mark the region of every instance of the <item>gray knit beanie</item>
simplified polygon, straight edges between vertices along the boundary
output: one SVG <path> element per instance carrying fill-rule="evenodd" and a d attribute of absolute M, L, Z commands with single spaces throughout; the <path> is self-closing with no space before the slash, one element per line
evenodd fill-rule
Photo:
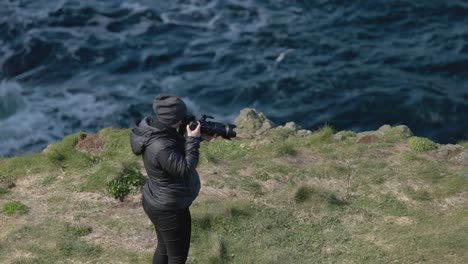
<path fill-rule="evenodd" d="M 180 98 L 173 94 L 161 94 L 156 96 L 153 102 L 153 109 L 157 115 L 157 119 L 163 123 L 170 125 L 176 124 L 180 120 L 184 119 L 187 113 L 187 109 L 186 105 Z"/>

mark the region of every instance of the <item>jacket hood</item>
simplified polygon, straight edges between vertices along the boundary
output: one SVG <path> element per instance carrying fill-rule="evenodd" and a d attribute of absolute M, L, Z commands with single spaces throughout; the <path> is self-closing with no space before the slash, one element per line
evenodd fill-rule
<path fill-rule="evenodd" d="M 136 121 L 134 126 L 131 131 L 130 138 L 130 143 L 132 151 L 135 155 L 141 155 L 146 147 L 151 144 L 154 140 L 160 137 L 170 135 L 177 137 L 182 137 L 177 131 L 177 129 L 168 125 L 163 123 L 156 119 L 151 117 L 145 117 L 142 119 Z"/>

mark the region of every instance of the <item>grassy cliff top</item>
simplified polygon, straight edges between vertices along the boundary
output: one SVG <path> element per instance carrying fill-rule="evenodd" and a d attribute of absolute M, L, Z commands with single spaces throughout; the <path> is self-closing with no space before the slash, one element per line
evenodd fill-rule
<path fill-rule="evenodd" d="M 198 169 L 202 182 L 200 195 L 192 206 L 192 240 L 188 263 L 444 263 L 468 263 L 468 148 L 467 141 L 454 145 L 441 145 L 426 139 L 413 136 L 406 126 L 382 126 L 379 130 L 360 133 L 345 131 L 337 132 L 327 125 L 313 132 L 302 129 L 291 123 L 278 127 L 260 113 L 248 108 L 236 120 L 239 136 L 230 141 L 220 138 L 201 144 Z M 141 191 L 136 186 L 120 200 L 114 198 L 108 185 L 116 179 L 145 174 L 140 157 L 132 155 L 129 144 L 130 129 L 104 128 L 95 135 L 77 133 L 49 146 L 41 153 L 0 159 L 0 263 L 150 263 L 155 246 L 156 236 L 152 225 L 140 206 Z"/>

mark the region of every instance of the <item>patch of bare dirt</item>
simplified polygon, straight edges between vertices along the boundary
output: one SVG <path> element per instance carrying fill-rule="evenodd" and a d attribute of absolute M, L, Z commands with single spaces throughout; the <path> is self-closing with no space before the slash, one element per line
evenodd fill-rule
<path fill-rule="evenodd" d="M 209 186 L 202 186 L 201 191 L 200 189 L 200 194 L 199 198 L 203 199 L 204 198 L 209 198 L 213 197 L 220 198 L 228 198 L 235 197 L 237 196 L 237 192 L 233 190 L 225 188 L 216 188 Z"/>
<path fill-rule="evenodd" d="M 385 216 L 384 219 L 387 223 L 395 224 L 401 226 L 407 226 L 412 225 L 417 223 L 417 222 L 414 218 L 406 216 L 399 217 L 393 216 Z"/>
<path fill-rule="evenodd" d="M 357 143 L 366 144 L 374 143 L 378 141 L 378 137 L 375 135 L 365 135 L 358 138 Z"/>
<path fill-rule="evenodd" d="M 448 210 L 449 209 L 454 209 L 463 208 L 468 209 L 468 192 L 465 192 L 458 194 L 444 199 L 435 203 L 442 209 Z"/>
<path fill-rule="evenodd" d="M 103 142 L 100 137 L 96 134 L 88 134 L 83 138 L 79 138 L 77 143 L 75 147 L 78 151 L 89 153 L 97 153 L 103 150 Z"/>
<path fill-rule="evenodd" d="M 290 155 L 277 158 L 273 158 L 272 161 L 280 164 L 291 165 L 295 165 L 299 166 L 304 165 L 311 165 L 319 163 L 322 161 L 322 158 L 317 154 L 310 150 L 304 149 L 302 149 L 297 151 L 298 152 L 294 155 Z"/>
<path fill-rule="evenodd" d="M 262 189 L 263 192 L 273 192 L 279 189 L 284 185 L 277 181 L 272 179 L 269 179 L 269 180 L 261 182 L 260 182 Z"/>
<path fill-rule="evenodd" d="M 334 178 L 326 179 L 314 177 L 313 177 L 308 180 L 306 184 L 311 186 L 315 186 L 321 189 L 330 190 L 343 195 L 346 193 L 347 187 L 347 183 L 345 180 L 333 179 Z"/>
<path fill-rule="evenodd" d="M 132 251 L 136 251 L 145 253 L 154 251 L 156 240 L 156 234 L 152 228 L 152 224 L 148 217 L 144 214 L 143 208 L 122 208 L 122 206 L 111 207 L 93 216 L 82 220 L 80 224 L 85 224 L 90 226 L 93 228 L 93 232 L 83 238 L 90 242 L 101 245 L 108 248 L 123 248 Z"/>
<path fill-rule="evenodd" d="M 387 251 L 391 251 L 394 246 L 383 239 L 373 234 L 368 234 L 361 237 L 366 241 L 370 242 L 378 246 Z"/>
<path fill-rule="evenodd" d="M 403 202 L 405 202 L 410 203 L 415 202 L 407 196 L 403 191 L 403 187 L 401 183 L 400 182 L 390 181 L 386 181 L 383 186 L 386 188 L 378 187 L 377 187 L 380 192 L 383 193 L 387 193 L 389 192 L 395 195 L 397 199 Z M 421 187 L 415 184 L 413 186 L 417 189 L 413 189 L 416 190 Z"/>

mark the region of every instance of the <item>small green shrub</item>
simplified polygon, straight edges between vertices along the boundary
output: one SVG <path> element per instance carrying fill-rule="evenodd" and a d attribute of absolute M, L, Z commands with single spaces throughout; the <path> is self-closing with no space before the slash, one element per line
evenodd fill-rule
<path fill-rule="evenodd" d="M 333 138 L 333 129 L 330 125 L 326 124 L 318 129 L 318 130 L 306 137 L 308 144 L 312 144 L 328 143 L 332 142 Z"/>
<path fill-rule="evenodd" d="M 113 197 L 122 201 L 131 192 L 136 190 L 145 183 L 145 179 L 141 173 L 139 169 L 139 164 L 133 161 L 131 162 L 126 162 L 122 164 L 122 168 L 115 178 L 108 183 L 107 187 L 108 191 L 111 195 Z"/>
<path fill-rule="evenodd" d="M 2 212 L 7 215 L 13 215 L 17 213 L 18 214 L 26 214 L 29 212 L 29 208 L 25 205 L 18 201 L 9 201 L 11 202 L 7 202 L 3 205 Z"/>
<path fill-rule="evenodd" d="M 414 150 L 412 151 L 423 152 L 436 149 L 437 149 L 437 144 L 430 140 L 430 139 L 419 137 L 413 136 L 415 137 L 410 137 L 407 142 L 410 149 Z"/>
<path fill-rule="evenodd" d="M 85 154 L 83 158 L 84 158 L 84 165 L 87 167 L 92 167 L 96 165 L 105 160 L 105 158 L 99 154 Z"/>

